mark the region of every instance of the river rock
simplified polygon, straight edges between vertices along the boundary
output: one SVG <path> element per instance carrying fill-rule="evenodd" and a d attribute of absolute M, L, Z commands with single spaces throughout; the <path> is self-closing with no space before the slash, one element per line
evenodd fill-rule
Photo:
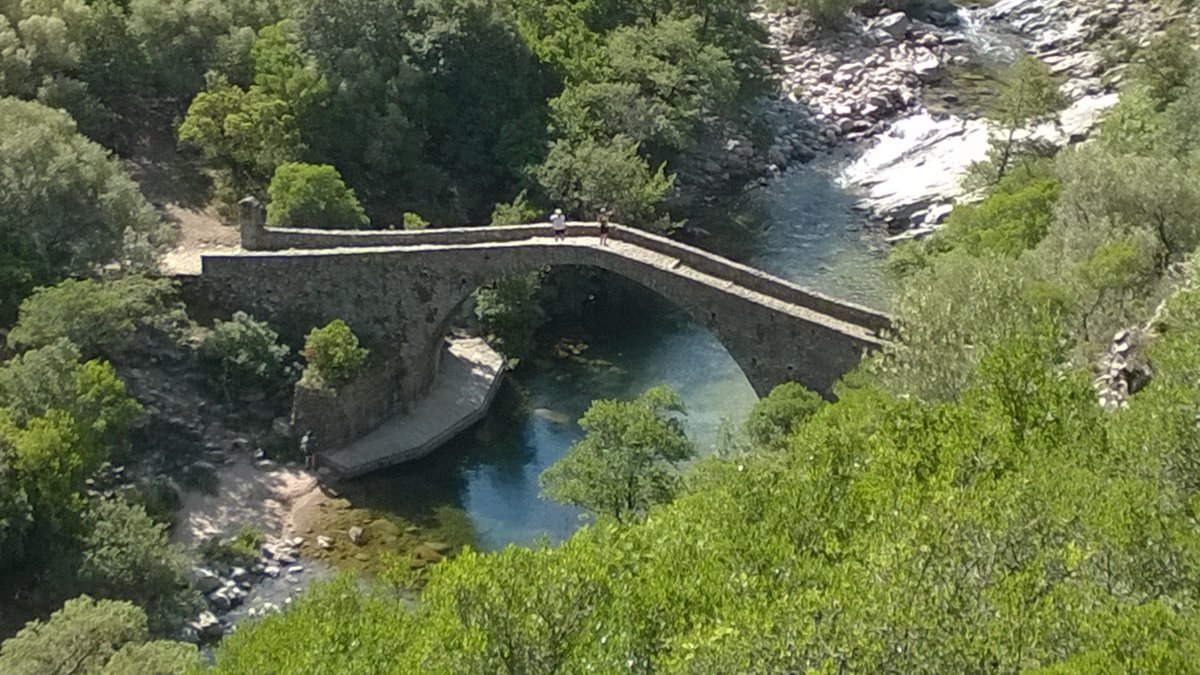
<path fill-rule="evenodd" d="M 912 22 L 904 12 L 894 12 L 889 14 L 882 16 L 869 24 L 868 31 L 881 31 L 897 41 L 905 39 L 906 35 L 912 26 Z"/>
<path fill-rule="evenodd" d="M 424 543 L 424 545 L 439 554 L 443 555 L 450 551 L 453 547 L 449 544 L 444 542 L 438 542 L 430 541 Z"/>
<path fill-rule="evenodd" d="M 922 82 L 928 84 L 939 81 L 945 74 L 944 68 L 938 57 L 931 52 L 926 52 L 910 64 L 909 68 L 914 75 Z"/>
<path fill-rule="evenodd" d="M 216 612 L 225 612 L 232 608 L 232 601 L 222 588 L 210 594 L 207 599 L 209 605 L 212 610 Z"/>
<path fill-rule="evenodd" d="M 203 568 L 197 567 L 192 569 L 193 587 L 203 594 L 211 593 L 223 586 L 223 581 L 217 574 L 210 570 Z"/>
<path fill-rule="evenodd" d="M 201 613 L 195 621 L 191 622 L 190 626 L 195 629 L 200 639 L 204 641 L 214 641 L 220 639 L 224 633 L 224 628 L 216 616 L 211 612 L 206 611 Z"/>
<path fill-rule="evenodd" d="M 316 541 L 318 548 L 325 550 L 329 550 L 333 548 L 333 542 L 331 538 L 325 535 L 321 535 L 317 537 Z"/>
<path fill-rule="evenodd" d="M 421 544 L 413 549 L 413 555 L 416 559 L 425 561 L 429 563 L 434 563 L 440 561 L 444 556 L 425 544 Z"/>
<path fill-rule="evenodd" d="M 353 526 L 348 529 L 348 536 L 352 544 L 359 546 L 363 545 L 365 533 L 363 528 L 359 526 Z"/>

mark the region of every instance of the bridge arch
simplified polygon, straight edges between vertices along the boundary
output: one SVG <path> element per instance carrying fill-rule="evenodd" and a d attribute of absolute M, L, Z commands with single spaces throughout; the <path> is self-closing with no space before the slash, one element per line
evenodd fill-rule
<path fill-rule="evenodd" d="M 608 247 L 599 247 L 595 224 L 575 223 L 566 242 L 555 241 L 547 224 L 504 227 L 439 229 L 414 232 L 374 231 L 292 230 L 264 228 L 257 205 L 247 205 L 242 217 L 243 252 L 204 257 L 201 283 L 221 306 L 254 312 L 297 334 L 336 318 L 344 319 L 378 353 L 396 355 L 399 399 L 416 400 L 432 382 L 444 336 L 454 312 L 474 290 L 504 276 L 554 266 L 596 267 L 624 277 L 668 300 L 717 337 L 744 372 L 759 396 L 785 381 L 795 380 L 828 395 L 833 383 L 859 361 L 863 353 L 882 344 L 878 333 L 890 323 L 887 315 L 829 298 L 695 248 L 628 228 L 616 227 Z"/>

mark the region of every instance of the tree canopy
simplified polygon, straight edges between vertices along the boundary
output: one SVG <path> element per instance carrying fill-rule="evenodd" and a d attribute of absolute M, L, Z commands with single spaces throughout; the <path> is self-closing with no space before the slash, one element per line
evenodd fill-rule
<path fill-rule="evenodd" d="M 0 317 L 12 318 L 21 299 L 35 286 L 51 284 L 68 275 L 88 275 L 100 265 L 113 262 L 144 266 L 152 262 L 152 253 L 169 240 L 170 232 L 133 182 L 104 148 L 78 134 L 75 122 L 67 114 L 36 103 L 0 97 L 0 263 Z"/>

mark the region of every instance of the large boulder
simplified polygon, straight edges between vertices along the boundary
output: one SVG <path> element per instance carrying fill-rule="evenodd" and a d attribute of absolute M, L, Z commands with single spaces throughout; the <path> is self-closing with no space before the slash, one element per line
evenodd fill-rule
<path fill-rule="evenodd" d="M 904 12 L 892 12 L 894 13 L 886 14 L 871 22 L 868 27 L 868 33 L 878 31 L 889 36 L 895 40 L 904 40 L 912 26 L 912 22 Z"/>
<path fill-rule="evenodd" d="M 214 572 L 205 568 L 197 567 L 192 570 L 193 585 L 201 594 L 208 594 L 224 586 L 222 578 Z"/>

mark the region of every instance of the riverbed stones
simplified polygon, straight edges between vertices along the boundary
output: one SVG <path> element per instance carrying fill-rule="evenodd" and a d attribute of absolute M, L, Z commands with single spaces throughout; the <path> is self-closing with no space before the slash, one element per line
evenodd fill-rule
<path fill-rule="evenodd" d="M 348 537 L 352 544 L 359 546 L 363 545 L 365 541 L 365 532 L 363 528 L 359 526 L 352 526 L 347 530 Z"/>

